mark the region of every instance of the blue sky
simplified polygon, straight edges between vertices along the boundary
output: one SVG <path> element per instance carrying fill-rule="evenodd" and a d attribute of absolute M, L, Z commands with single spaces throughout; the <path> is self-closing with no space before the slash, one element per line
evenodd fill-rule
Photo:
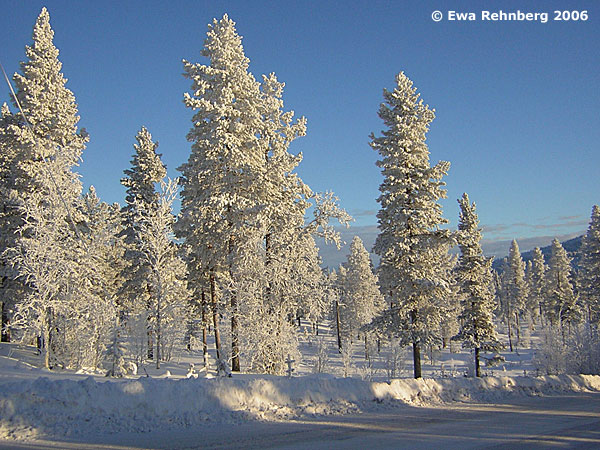
<path fill-rule="evenodd" d="M 600 4 L 596 1 L 340 1 L 261 2 L 257 1 L 40 1 L 0 0 L 0 58 L 8 73 L 17 71 L 35 20 L 42 6 L 48 7 L 68 86 L 76 95 L 82 124 L 92 136 L 79 171 L 86 187 L 93 183 L 103 200 L 123 202 L 124 190 L 118 183 L 130 161 L 136 132 L 144 124 L 158 141 L 170 176 L 177 176 L 176 167 L 188 159 L 189 145 L 185 138 L 192 113 L 183 106 L 182 95 L 190 86 L 182 76 L 181 58 L 198 61 L 209 21 L 226 13 L 236 22 L 255 77 L 274 71 L 286 84 L 285 105 L 308 119 L 308 136 L 296 141 L 291 151 L 305 153 L 298 173 L 316 191 L 333 190 L 356 220 L 350 233 L 363 235 L 368 244 L 375 234 L 378 188 L 382 178 L 375 164 L 378 155 L 368 146 L 370 132 L 379 133 L 383 127 L 376 113 L 385 87 L 392 89 L 396 72 L 404 71 L 414 82 L 425 102 L 437 110 L 428 138 L 432 161 L 447 160 L 453 163 L 447 180 L 448 199 L 443 202 L 445 215 L 455 228 L 458 215 L 457 199 L 466 191 L 477 205 L 489 253 L 506 253 L 506 242 L 517 237 L 523 250 L 539 244 L 547 245 L 553 236 L 568 237 L 585 231 L 593 203 L 600 203 L 598 181 L 600 129 Z M 473 12 L 505 10 L 550 13 L 549 23 L 513 22 L 434 22 L 431 17 L 433 10 Z M 575 9 L 589 11 L 587 22 L 555 22 L 552 10 Z M 0 101 L 8 100 L 8 87 L 0 88 Z"/>

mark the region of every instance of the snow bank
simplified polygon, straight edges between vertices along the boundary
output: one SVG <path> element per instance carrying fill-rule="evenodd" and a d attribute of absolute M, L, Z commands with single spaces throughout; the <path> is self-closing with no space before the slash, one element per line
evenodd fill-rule
<path fill-rule="evenodd" d="M 591 390 L 600 391 L 600 376 L 563 376 L 532 378 L 518 377 L 506 377 L 474 379 L 460 378 L 412 380 L 402 379 L 387 383 L 368 382 L 350 378 L 337 378 L 323 375 L 292 378 L 244 375 L 235 378 L 189 379 L 180 380 L 145 378 L 115 382 L 99 382 L 90 377 L 81 381 L 41 378 L 0 384 L 0 437 L 18 439 L 83 435 L 94 432 L 110 433 L 124 431 L 137 432 L 195 426 L 213 423 L 236 423 L 252 420 L 280 420 L 293 417 L 314 415 L 343 414 L 382 407 L 381 402 L 390 405 L 417 405 L 464 400 L 481 401 L 497 400 L 507 395 L 528 395 Z"/>
<path fill-rule="evenodd" d="M 593 391 L 600 391 L 600 376 L 590 375 L 562 375 L 558 376 L 528 377 L 508 377 L 458 378 L 426 379 L 415 380 L 411 379 L 394 380 L 390 383 L 372 383 L 377 400 L 386 399 L 400 400 L 405 403 L 413 405 L 425 405 L 433 403 L 441 403 L 461 401 L 488 402 L 500 401 L 502 398 L 518 396 L 532 396 L 546 394 L 556 394 L 570 392 Z"/>

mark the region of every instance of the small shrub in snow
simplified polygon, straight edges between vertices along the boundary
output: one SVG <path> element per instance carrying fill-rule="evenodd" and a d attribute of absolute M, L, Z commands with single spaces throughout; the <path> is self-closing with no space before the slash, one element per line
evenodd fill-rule
<path fill-rule="evenodd" d="M 346 377 L 350 376 L 353 368 L 352 359 L 352 354 L 353 352 L 352 345 L 348 340 L 342 344 L 341 354 L 341 358 L 343 371 L 343 376 Z"/>
<path fill-rule="evenodd" d="M 373 381 L 378 374 L 379 370 L 376 366 L 372 360 L 368 360 L 363 364 L 358 366 L 357 371 L 361 379 L 367 381 Z"/>
<path fill-rule="evenodd" d="M 404 349 L 399 344 L 397 340 L 392 340 L 389 351 L 386 356 L 385 363 L 385 367 L 386 373 L 388 380 L 400 377 L 405 370 Z"/>
<path fill-rule="evenodd" d="M 541 373 L 549 375 L 564 374 L 576 374 L 580 373 L 591 374 L 600 374 L 600 340 L 588 325 L 561 329 L 554 327 L 544 330 L 541 347 L 534 354 L 534 364 Z"/>
<path fill-rule="evenodd" d="M 329 351 L 327 343 L 324 338 L 321 337 L 317 339 L 316 346 L 316 354 L 314 358 L 313 369 L 313 373 L 325 373 L 328 367 L 329 363 Z"/>

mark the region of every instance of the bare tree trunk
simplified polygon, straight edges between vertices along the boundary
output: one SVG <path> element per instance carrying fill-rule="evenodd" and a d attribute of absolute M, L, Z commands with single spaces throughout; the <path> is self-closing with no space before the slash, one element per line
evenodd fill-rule
<path fill-rule="evenodd" d="M 476 377 L 480 377 L 481 376 L 480 369 L 480 349 L 481 348 L 477 347 L 475 349 L 475 373 Z"/>
<path fill-rule="evenodd" d="M 421 353 L 419 343 L 413 338 L 413 360 L 414 374 L 414 378 L 417 379 L 422 377 L 421 364 Z M 416 310 L 411 310 L 410 315 L 411 323 L 415 323 L 417 318 L 417 314 Z"/>
<path fill-rule="evenodd" d="M 519 316 L 518 312 L 515 312 L 516 328 L 516 333 L 517 337 L 515 345 L 515 349 L 516 348 L 520 345 L 520 325 Z"/>
<path fill-rule="evenodd" d="M 232 296 L 231 300 L 232 314 L 231 320 L 232 336 L 232 371 L 239 372 L 240 370 L 239 350 L 238 333 L 237 301 L 236 296 Z"/>
<path fill-rule="evenodd" d="M 239 326 L 238 321 L 238 300 L 236 292 L 232 292 L 230 301 L 231 311 L 231 348 L 232 364 L 231 371 L 238 372 L 240 371 L 239 348 L 239 343 L 238 330 Z M 232 236 L 229 241 L 229 253 L 233 255 L 234 249 L 234 239 Z M 230 274 L 232 281 L 234 278 L 231 266 L 230 267 Z"/>
<path fill-rule="evenodd" d="M 208 370 L 208 356 L 207 335 L 206 312 L 206 305 L 205 292 L 203 288 L 201 295 L 201 311 L 202 333 L 202 341 L 203 359 L 203 363 L 206 370 Z"/>
<path fill-rule="evenodd" d="M 419 343 L 413 341 L 413 356 L 414 374 L 414 378 L 417 379 L 422 377 L 421 364 L 421 355 Z"/>
<path fill-rule="evenodd" d="M 46 311 L 46 316 L 44 322 L 43 341 L 44 361 L 44 365 L 46 369 L 50 369 L 51 351 L 51 338 L 52 316 L 52 308 L 47 306 Z"/>
<path fill-rule="evenodd" d="M 512 336 L 511 329 L 512 315 L 510 307 L 510 303 L 507 304 L 508 312 L 507 317 L 508 331 L 508 335 L 510 352 L 513 352 Z"/>
<path fill-rule="evenodd" d="M 336 298 L 335 302 L 336 322 L 337 329 L 337 333 L 338 349 L 339 353 L 342 353 L 342 343 L 340 325 L 339 304 L 338 300 Z"/>
<path fill-rule="evenodd" d="M 9 325 L 8 307 L 6 302 L 2 301 L 0 304 L 1 309 L 0 322 L 0 342 L 10 342 L 10 331 L 8 327 Z"/>
<path fill-rule="evenodd" d="M 238 310 L 237 297 L 234 293 L 231 297 L 231 304 L 232 314 L 231 318 L 232 350 L 232 371 L 236 372 L 240 372 L 239 348 L 238 335 Z"/>
<path fill-rule="evenodd" d="M 161 313 L 162 293 L 162 289 L 159 289 L 159 295 L 156 300 L 156 349 L 156 368 L 160 370 L 161 351 L 160 347 L 161 343 Z"/>
<path fill-rule="evenodd" d="M 215 282 L 215 278 L 214 273 L 210 273 L 210 289 L 211 305 L 213 316 L 213 323 L 215 338 L 216 355 L 219 360 L 221 359 L 221 344 L 219 328 L 219 321 L 217 304 L 216 297 Z"/>

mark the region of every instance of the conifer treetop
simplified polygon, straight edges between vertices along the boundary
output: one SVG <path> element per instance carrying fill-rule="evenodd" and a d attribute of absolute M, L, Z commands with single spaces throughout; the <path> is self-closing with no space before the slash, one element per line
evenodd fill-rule
<path fill-rule="evenodd" d="M 58 58 L 60 52 L 53 43 L 54 33 L 50 25 L 50 19 L 47 9 L 43 8 L 35 23 L 33 31 L 33 44 L 26 46 L 27 60 L 20 63 L 21 73 L 15 73 L 13 77 L 16 87 L 16 95 L 25 115 L 35 134 L 33 137 L 28 128 L 21 126 L 20 140 L 30 153 L 31 159 L 48 158 L 59 154 L 64 165 L 70 168 L 78 164 L 88 137 L 84 130 L 79 131 L 77 127 L 79 117 L 74 95 L 66 86 L 67 79 L 62 75 L 62 65 Z M 13 99 L 14 107 L 19 107 Z"/>
<path fill-rule="evenodd" d="M 578 284 L 582 298 L 589 308 L 591 322 L 598 324 L 600 321 L 600 206 L 594 205 L 592 209 L 591 218 L 587 232 L 583 239 L 580 251 L 581 253 L 580 270 L 578 276 Z"/>
<path fill-rule="evenodd" d="M 445 306 L 444 302 L 450 295 L 450 270 L 451 262 L 447 252 L 454 239 L 453 234 L 448 230 L 440 229 L 440 225 L 448 222 L 442 215 L 442 209 L 438 201 L 446 196 L 445 184 L 442 179 L 449 169 L 450 163 L 442 161 L 431 167 L 429 161 L 429 152 L 426 142 L 426 134 L 435 115 L 433 110 L 423 103 L 412 83 L 403 72 L 396 76 L 396 86 L 393 91 L 384 90 L 384 100 L 379 109 L 379 116 L 387 127 L 378 138 L 372 133 L 370 146 L 382 156 L 377 163 L 384 178 L 379 188 L 381 193 L 378 200 L 381 206 L 377 215 L 380 231 L 373 250 L 382 257 L 378 272 L 382 292 L 394 309 L 376 320 L 375 327 L 387 329 L 401 337 L 403 343 L 424 344 L 436 341 L 436 334 Z"/>
<path fill-rule="evenodd" d="M 161 160 L 162 155 L 156 152 L 158 146 L 158 142 L 153 142 L 152 136 L 146 127 L 142 126 L 135 138 L 137 142 L 134 146 L 135 152 L 131 161 L 131 168 L 124 171 L 126 177 L 121 180 L 121 184 L 127 187 L 127 194 L 126 201 L 128 205 L 133 205 L 134 201 L 155 202 L 158 197 L 155 187 L 155 184 L 163 180 L 166 175 L 166 169 Z"/>
<path fill-rule="evenodd" d="M 379 116 L 387 127 L 379 138 L 372 134 L 370 146 L 382 156 L 377 165 L 381 168 L 384 179 L 380 187 L 381 194 L 377 201 L 382 205 L 378 215 L 379 227 L 382 232 L 375 247 L 375 253 L 382 254 L 382 240 L 387 234 L 402 235 L 420 234 L 439 229 L 440 224 L 449 223 L 442 216 L 442 208 L 436 201 L 446 197 L 445 183 L 441 179 L 449 171 L 450 163 L 443 160 L 431 168 L 429 162 L 429 152 L 426 142 L 426 134 L 435 116 L 434 111 L 424 104 L 410 80 L 402 72 L 396 76 L 396 86 L 393 91 L 384 90 L 384 100 L 379 109 Z"/>
<path fill-rule="evenodd" d="M 479 228 L 479 220 L 476 211 L 476 204 L 470 202 L 467 192 L 463 194 L 462 198 L 458 200 L 460 208 L 458 230 L 459 230 L 458 241 L 463 257 L 477 256 L 482 254 L 480 243 L 482 236 L 481 228 Z"/>

